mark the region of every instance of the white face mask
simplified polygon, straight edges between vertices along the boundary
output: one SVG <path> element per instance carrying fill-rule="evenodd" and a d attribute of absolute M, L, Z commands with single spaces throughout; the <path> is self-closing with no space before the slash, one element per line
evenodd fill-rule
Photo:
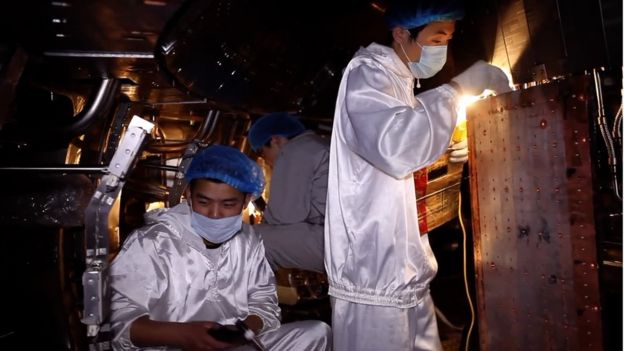
<path fill-rule="evenodd" d="M 440 71 L 446 62 L 447 52 L 447 46 L 422 46 L 420 43 L 416 42 L 421 48 L 421 54 L 419 62 L 412 62 L 400 43 L 400 46 L 407 59 L 410 70 L 415 78 L 422 79 L 431 77 Z"/>
<path fill-rule="evenodd" d="M 216 219 L 207 217 L 193 211 L 191 205 L 191 226 L 201 237 L 214 244 L 220 244 L 228 240 L 241 230 L 242 226 L 242 214 Z"/>

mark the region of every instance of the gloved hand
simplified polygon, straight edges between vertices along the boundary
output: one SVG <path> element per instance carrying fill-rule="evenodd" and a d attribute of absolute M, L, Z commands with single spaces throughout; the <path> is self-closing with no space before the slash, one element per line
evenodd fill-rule
<path fill-rule="evenodd" d="M 468 159 L 468 146 L 467 139 L 463 139 L 462 141 L 455 143 L 450 146 L 451 151 L 449 155 L 449 162 L 454 163 L 465 163 Z"/>
<path fill-rule="evenodd" d="M 486 88 L 492 90 L 497 94 L 501 94 L 511 90 L 507 76 L 501 69 L 484 61 L 479 60 L 463 72 L 452 79 L 462 90 L 461 94 L 473 96 L 481 95 Z"/>

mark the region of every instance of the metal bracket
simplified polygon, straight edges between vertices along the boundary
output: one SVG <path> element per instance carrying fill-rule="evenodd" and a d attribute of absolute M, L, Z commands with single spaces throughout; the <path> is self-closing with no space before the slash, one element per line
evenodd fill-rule
<path fill-rule="evenodd" d="M 169 193 L 168 200 L 168 208 L 178 204 L 180 201 L 182 193 L 186 185 L 186 180 L 185 182 L 184 176 L 193 157 L 200 148 L 206 146 L 198 140 L 193 140 L 195 141 L 189 143 L 183 155 L 177 170 L 175 177 L 174 182 Z"/>
<path fill-rule="evenodd" d="M 82 278 L 84 309 L 82 323 L 87 325 L 87 337 L 97 337 L 100 332 L 107 327 L 101 326 L 107 319 L 109 310 L 108 287 L 108 259 L 109 251 L 108 228 L 108 217 L 111 209 L 125 182 L 125 177 L 139 155 L 141 147 L 146 136 L 150 133 L 154 126 L 153 124 L 135 115 L 129 125 L 107 169 L 107 174 L 103 176 L 86 210 L 85 219 L 86 268 Z"/>

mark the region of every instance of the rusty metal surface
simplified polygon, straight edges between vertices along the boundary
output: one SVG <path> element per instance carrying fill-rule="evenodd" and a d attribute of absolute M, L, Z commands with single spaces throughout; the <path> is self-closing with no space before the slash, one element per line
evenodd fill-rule
<path fill-rule="evenodd" d="M 417 171 L 413 174 L 416 192 L 419 227 L 421 235 L 428 233 L 457 217 L 458 213 L 460 187 L 462 175 L 463 164 L 451 163 L 448 161 L 450 151 L 446 151 L 436 162 L 425 168 Z"/>
<path fill-rule="evenodd" d="M 468 123 L 471 157 L 470 162 L 478 317 L 480 350 L 602 350 L 602 340 L 594 217 L 589 136 L 589 77 L 581 76 L 503 95 L 479 102 L 469 110 Z"/>

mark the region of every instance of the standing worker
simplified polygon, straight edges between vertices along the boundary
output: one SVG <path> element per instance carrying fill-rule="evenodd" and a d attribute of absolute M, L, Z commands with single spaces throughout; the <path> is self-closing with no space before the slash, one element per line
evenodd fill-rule
<path fill-rule="evenodd" d="M 264 213 L 264 222 L 253 227 L 263 236 L 267 259 L 274 270 L 280 268 L 296 268 L 320 272 L 324 272 L 324 224 L 327 190 L 327 181 L 329 157 L 329 142 L 306 128 L 296 117 L 285 112 L 276 112 L 262 116 L 250 128 L 248 136 L 252 149 L 260 153 L 272 170 L 270 192 L 266 209 Z"/>
<path fill-rule="evenodd" d="M 429 285 L 437 271 L 437 264 L 426 235 L 419 234 L 413 172 L 436 161 L 448 148 L 456 122 L 460 95 L 479 95 L 486 89 L 502 92 L 509 90 L 509 83 L 505 74 L 499 69 L 482 61 L 477 62 L 449 83 L 414 96 L 414 83 L 434 75 L 442 68 L 446 60 L 447 45 L 455 29 L 455 21 L 463 17 L 463 10 L 453 2 L 442 0 L 406 1 L 387 9 L 385 14 L 392 36 L 390 47 L 373 43 L 357 52 L 345 69 L 338 92 L 331 141 L 325 235 L 325 261 L 330 287 L 334 349 L 343 351 L 384 350 L 441 350 L 433 303 L 429 291 Z"/>

